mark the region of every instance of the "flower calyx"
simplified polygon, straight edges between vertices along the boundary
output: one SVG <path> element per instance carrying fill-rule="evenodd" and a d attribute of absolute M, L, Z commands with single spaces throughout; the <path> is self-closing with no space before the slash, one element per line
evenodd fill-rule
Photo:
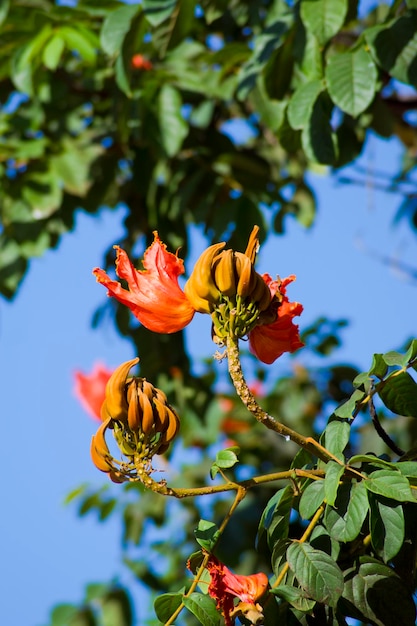
<path fill-rule="evenodd" d="M 179 430 L 179 417 L 168 401 L 164 392 L 154 386 L 143 377 L 129 377 L 130 370 L 140 360 L 136 358 L 120 365 L 114 372 L 107 383 L 105 399 L 101 408 L 102 423 L 97 432 L 92 438 L 91 451 L 92 460 L 98 469 L 109 474 L 111 479 L 117 482 L 137 479 L 136 466 L 151 465 L 152 456 L 165 453 Z M 126 457 L 127 461 L 118 461 L 112 457 L 105 439 L 105 434 L 108 429 L 112 430 L 120 452 Z"/>
<path fill-rule="evenodd" d="M 225 248 L 225 242 L 212 245 L 204 251 L 197 261 L 193 271 L 185 286 L 185 294 L 192 305 L 198 312 L 211 314 L 213 324 L 213 337 L 216 343 L 224 344 L 228 336 L 240 338 L 246 335 L 257 323 L 260 314 L 268 309 L 272 298 L 270 290 L 261 275 L 256 272 L 254 264 L 259 244 L 258 235 L 259 227 L 254 225 L 245 253 L 238 252 Z"/>

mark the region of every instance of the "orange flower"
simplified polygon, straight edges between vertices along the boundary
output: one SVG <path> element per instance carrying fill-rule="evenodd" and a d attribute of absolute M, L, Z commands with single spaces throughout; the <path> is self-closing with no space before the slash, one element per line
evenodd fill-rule
<path fill-rule="evenodd" d="M 85 410 L 96 420 L 101 421 L 101 414 L 100 416 L 101 407 L 105 398 L 105 393 L 106 385 L 113 372 L 101 363 L 96 363 L 93 368 L 91 374 L 84 374 L 78 370 L 74 372 L 75 385 L 74 386 L 74 393 L 77 398 Z"/>
<path fill-rule="evenodd" d="M 263 277 L 266 283 L 270 288 L 273 299 L 271 305 L 275 310 L 276 317 L 273 322 L 268 323 L 268 320 L 262 324 L 262 317 L 260 323 L 251 330 L 248 335 L 249 339 L 249 349 L 258 359 L 265 363 L 270 364 L 273 362 L 285 352 L 293 352 L 304 345 L 300 339 L 298 326 L 293 323 L 293 318 L 300 315 L 303 310 L 303 306 L 297 302 L 289 302 L 286 292 L 286 286 L 295 280 L 295 276 L 292 275 L 280 281 L 274 281 L 269 274 L 264 274 Z"/>
<path fill-rule="evenodd" d="M 224 249 L 225 242 L 210 246 L 201 254 L 183 292 L 178 283 L 178 277 L 184 273 L 183 260 L 168 251 L 155 230 L 154 241 L 144 254 L 143 270 L 136 270 L 124 250 L 116 246 L 116 275 L 127 282 L 127 290 L 116 280 L 112 280 L 103 270 L 97 268 L 93 270 L 98 282 L 106 286 L 109 294 L 128 307 L 139 321 L 149 330 L 160 333 L 172 333 L 183 329 L 190 323 L 196 311 L 212 315 L 214 340 L 223 346 L 230 334 L 238 339 L 248 335 L 250 351 L 265 363 L 270 364 L 285 352 L 293 352 L 303 345 L 299 336 L 298 326 L 294 325 L 293 318 L 301 314 L 303 308 L 300 303 L 290 303 L 286 295 L 286 286 L 296 278 L 291 276 L 283 280 L 273 280 L 269 274 L 260 275 L 253 269 L 259 242 L 257 237 L 258 229 L 256 225 L 251 233 L 245 254 Z"/>
<path fill-rule="evenodd" d="M 192 319 L 195 312 L 178 283 L 178 277 L 184 273 L 183 261 L 175 255 L 166 250 L 166 245 L 161 242 L 155 230 L 154 235 L 154 241 L 144 254 L 143 265 L 145 270 L 136 270 L 124 250 L 114 245 L 117 252 L 116 265 L 116 273 L 119 278 L 126 280 L 129 289 L 124 289 L 118 281 L 111 279 L 102 269 L 96 268 L 92 271 L 98 282 L 103 284 L 108 290 L 108 295 L 114 297 L 120 302 L 128 307 L 139 321 L 148 329 L 155 332 L 169 334 L 183 329 Z"/>
<path fill-rule="evenodd" d="M 208 590 L 210 596 L 216 600 L 217 604 L 217 609 L 222 611 L 225 619 L 226 626 L 230 626 L 234 617 L 240 612 L 247 613 L 252 609 L 260 613 L 262 608 L 256 603 L 264 594 L 268 586 L 268 577 L 263 573 L 259 573 L 247 576 L 234 574 L 222 563 L 218 560 L 215 556 L 211 555 L 207 564 L 207 568 L 211 577 L 211 581 Z M 240 602 L 235 608 L 234 603 L 234 597 L 239 598 Z"/>
<path fill-rule="evenodd" d="M 149 61 L 146 57 L 141 54 L 137 53 L 131 58 L 131 64 L 134 69 L 142 70 L 144 71 L 148 71 L 153 69 L 153 65 L 151 61 Z"/>

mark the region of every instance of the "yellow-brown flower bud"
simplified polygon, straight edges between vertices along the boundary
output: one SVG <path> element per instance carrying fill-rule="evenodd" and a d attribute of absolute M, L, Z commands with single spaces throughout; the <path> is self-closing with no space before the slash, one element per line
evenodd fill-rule
<path fill-rule="evenodd" d="M 129 370 L 140 361 L 136 358 L 123 364 L 116 369 L 109 380 L 106 389 L 106 394 L 101 413 L 103 421 L 97 432 L 93 437 L 91 447 L 92 460 L 98 469 L 109 474 L 110 478 L 116 482 L 120 482 L 134 478 L 135 472 L 135 464 L 139 461 L 150 461 L 155 454 L 165 453 L 179 429 L 179 417 L 170 405 L 165 394 L 142 377 L 129 377 Z M 110 452 L 105 439 L 106 429 L 112 429 L 116 442 L 122 454 L 128 458 L 128 462 L 115 461 Z"/>
<path fill-rule="evenodd" d="M 231 335 L 239 338 L 249 333 L 256 324 L 260 314 L 270 306 L 272 296 L 269 287 L 261 275 L 256 272 L 254 264 L 259 245 L 258 234 L 259 229 L 256 225 L 251 232 L 245 253 L 237 252 L 230 249 L 224 250 L 225 243 L 218 244 L 211 246 L 200 256 L 190 277 L 185 286 L 185 293 L 194 308 L 199 312 L 212 314 L 213 323 L 213 332 L 215 339 L 218 343 L 224 343 L 226 337 Z"/>

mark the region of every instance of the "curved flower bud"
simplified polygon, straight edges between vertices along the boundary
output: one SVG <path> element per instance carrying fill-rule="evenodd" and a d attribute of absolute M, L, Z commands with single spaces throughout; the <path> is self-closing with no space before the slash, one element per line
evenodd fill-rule
<path fill-rule="evenodd" d="M 225 246 L 225 241 L 208 247 L 200 256 L 195 265 L 192 273 L 184 288 L 185 294 L 195 310 L 201 313 L 211 313 L 213 309 L 220 301 L 220 293 L 213 279 L 212 272 L 212 267 L 214 259 Z"/>
<path fill-rule="evenodd" d="M 125 251 L 118 246 L 114 246 L 117 252 L 116 263 L 116 273 L 118 277 L 126 281 L 129 289 L 124 289 L 118 281 L 111 279 L 102 269 L 96 268 L 92 271 L 98 282 L 107 287 L 109 295 L 128 307 L 139 321 L 148 329 L 155 332 L 169 334 L 181 330 L 188 325 L 194 315 L 195 310 L 179 286 L 178 277 L 184 273 L 183 261 L 173 254 L 167 251 L 166 245 L 161 242 L 155 230 L 154 235 L 154 241 L 144 254 L 143 265 L 145 270 L 136 270 L 130 261 Z"/>
<path fill-rule="evenodd" d="M 125 392 L 125 386 L 130 369 L 139 362 L 139 357 L 121 364 L 113 373 L 107 383 L 105 393 L 105 400 L 102 406 L 101 414 L 103 421 L 109 416 L 113 420 L 126 420 L 128 407 Z"/>

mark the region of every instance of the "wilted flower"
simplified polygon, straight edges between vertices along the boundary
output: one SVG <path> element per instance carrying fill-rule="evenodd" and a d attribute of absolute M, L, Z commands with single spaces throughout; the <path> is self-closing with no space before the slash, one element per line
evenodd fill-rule
<path fill-rule="evenodd" d="M 105 396 L 105 391 L 106 385 L 113 372 L 113 371 L 98 361 L 94 366 L 90 374 L 85 374 L 77 369 L 74 373 L 74 393 L 77 398 L 85 410 L 96 420 L 101 420 L 101 409 Z"/>
<path fill-rule="evenodd" d="M 153 244 L 146 250 L 143 262 L 144 270 L 136 270 L 129 260 L 126 253 L 117 246 L 116 274 L 127 282 L 129 289 L 124 289 L 118 281 L 110 279 L 104 271 L 98 268 L 93 271 L 98 281 L 108 288 L 108 294 L 129 307 L 140 322 L 150 330 L 161 333 L 172 333 L 187 327 L 196 312 L 210 314 L 213 322 L 213 339 L 220 344 L 226 343 L 228 336 L 237 339 L 248 336 L 251 351 L 263 362 L 271 363 L 284 352 L 292 352 L 303 345 L 299 337 L 298 326 L 294 325 L 293 318 L 301 314 L 303 307 L 298 303 L 290 303 L 286 295 L 286 287 L 295 277 L 273 280 L 267 273 L 262 276 L 255 271 L 254 265 L 259 243 L 257 235 L 259 229 L 256 225 L 251 233 L 245 253 L 225 249 L 225 242 L 209 246 L 199 257 L 183 291 L 179 288 L 178 277 L 184 273 L 183 261 L 167 250 L 155 231 Z"/>
<path fill-rule="evenodd" d="M 216 600 L 217 609 L 221 611 L 224 617 L 226 626 L 231 626 L 234 622 L 235 617 L 242 614 L 254 624 L 259 624 L 263 623 L 263 618 L 262 607 L 258 604 L 258 600 L 263 596 L 268 587 L 268 577 L 263 573 L 259 573 L 247 576 L 234 574 L 222 563 L 215 556 L 211 555 L 206 566 L 211 578 L 211 580 L 208 590 L 210 596 Z M 235 605 L 235 598 L 239 598 L 239 602 Z"/>
<path fill-rule="evenodd" d="M 92 439 L 91 448 L 92 460 L 98 469 L 109 474 L 112 479 L 117 479 L 117 483 L 135 476 L 135 462 L 142 461 L 149 462 L 155 454 L 165 453 L 179 429 L 179 419 L 174 409 L 169 405 L 166 395 L 159 389 L 155 387 L 144 378 L 138 377 L 129 377 L 129 370 L 140 361 L 136 358 L 121 365 L 116 369 L 108 381 L 104 401 L 101 408 L 102 424 Z M 113 430 L 114 437 L 121 452 L 129 462 L 117 462 L 111 455 L 105 439 L 106 429 Z"/>

